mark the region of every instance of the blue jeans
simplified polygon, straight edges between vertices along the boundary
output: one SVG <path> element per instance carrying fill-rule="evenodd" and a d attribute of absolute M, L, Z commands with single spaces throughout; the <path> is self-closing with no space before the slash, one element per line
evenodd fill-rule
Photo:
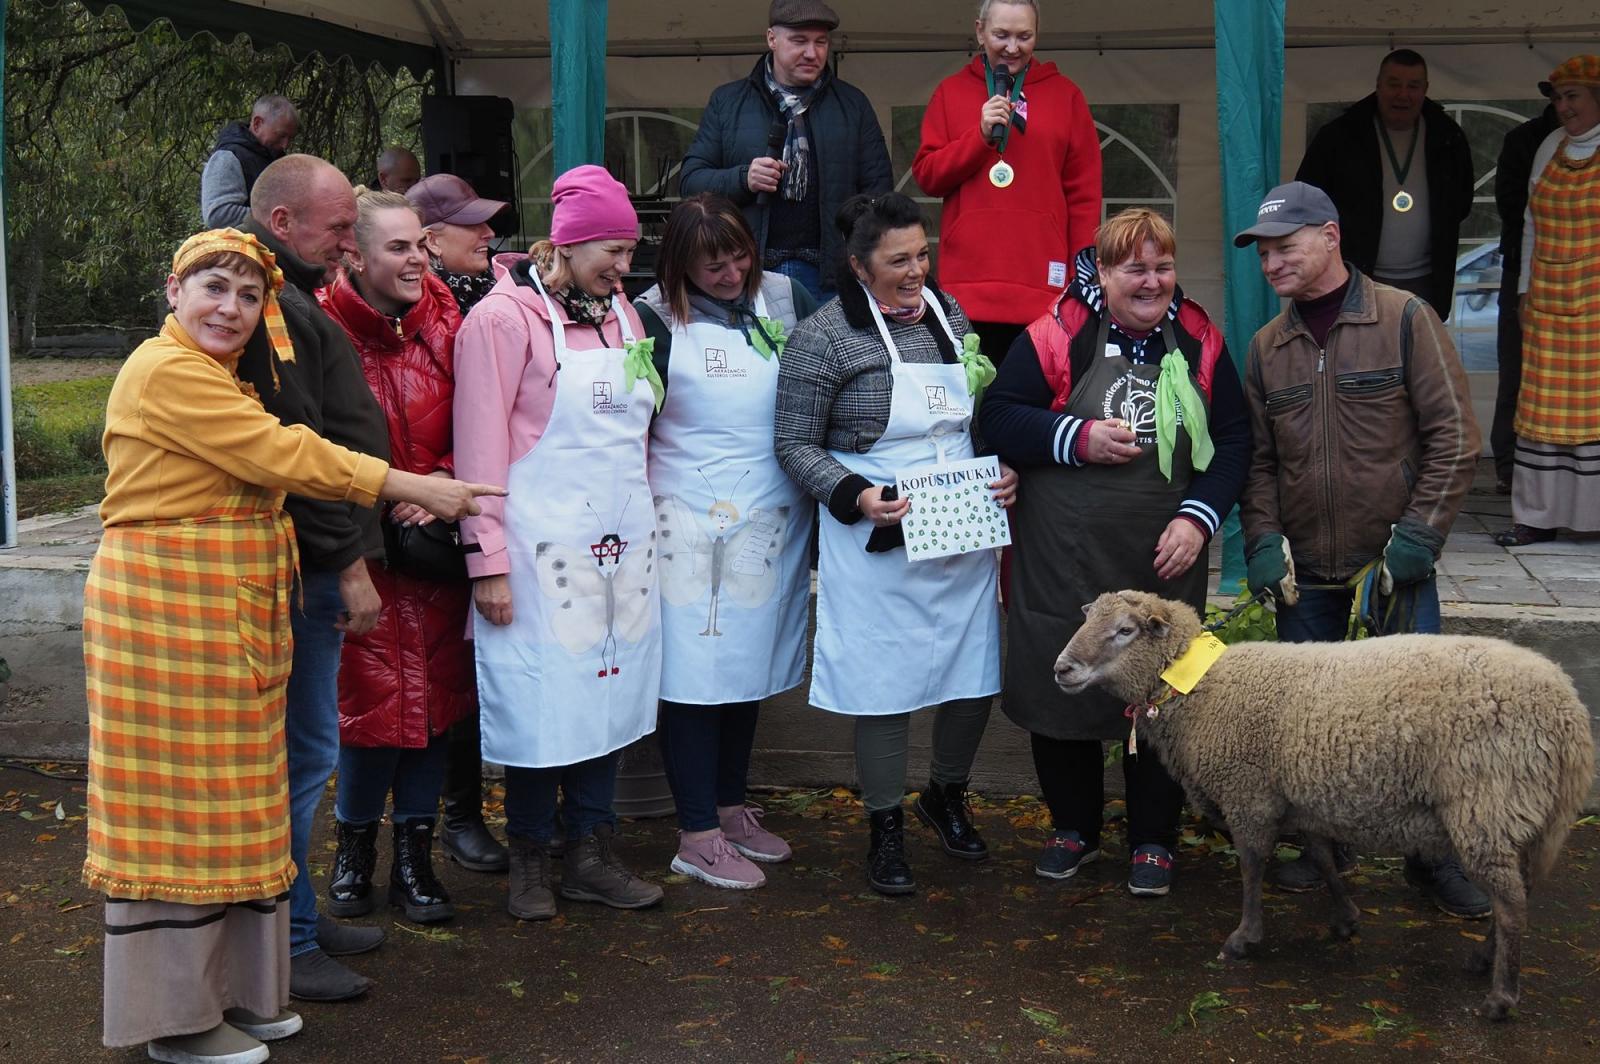
<path fill-rule="evenodd" d="M 420 820 L 434 822 L 447 766 L 448 739 L 441 735 L 433 738 L 427 747 L 419 748 L 342 746 L 339 753 L 335 805 L 336 818 L 343 824 L 362 825 L 374 823 L 382 818 L 389 793 L 393 792 L 393 822 L 400 825 Z"/>
<path fill-rule="evenodd" d="M 338 572 L 302 572 L 300 589 L 290 606 L 293 647 L 292 669 L 287 686 L 286 721 L 287 760 L 291 829 L 291 853 L 299 873 L 290 891 L 290 952 L 292 957 L 316 948 L 317 902 L 307 863 L 309 841 L 319 802 L 339 755 L 337 680 L 343 635 L 334 625 L 344 608 L 339 589 Z"/>
<path fill-rule="evenodd" d="M 744 805 L 749 764 L 759 711 L 759 701 L 717 705 L 682 704 L 663 700 L 660 704 L 657 733 L 667 778 L 677 806 L 680 830 L 705 831 L 719 827 L 718 808 Z"/>
<path fill-rule="evenodd" d="M 824 287 L 819 267 L 800 259 L 785 259 L 771 271 L 788 277 L 802 285 L 821 305 L 837 295 L 834 289 Z"/>
<path fill-rule="evenodd" d="M 1354 592 L 1344 589 L 1317 589 L 1301 587 L 1297 606 L 1278 606 L 1276 616 L 1278 639 L 1283 642 L 1341 641 L 1345 638 Z M 1416 594 L 1412 624 L 1407 631 L 1423 634 L 1437 634 L 1441 632 L 1441 617 L 1435 577 L 1430 577 L 1416 585 Z"/>
<path fill-rule="evenodd" d="M 574 842 L 591 834 L 602 823 L 616 825 L 613 807 L 618 751 L 589 760 L 565 767 L 531 768 L 507 766 L 505 770 L 507 834 L 547 845 L 553 837 L 557 810 L 557 788 L 563 797 L 560 805 L 565 837 Z"/>

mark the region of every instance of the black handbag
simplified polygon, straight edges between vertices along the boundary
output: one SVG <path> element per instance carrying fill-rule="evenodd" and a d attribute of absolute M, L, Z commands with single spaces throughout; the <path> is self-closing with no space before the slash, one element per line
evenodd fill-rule
<path fill-rule="evenodd" d="M 382 518 L 387 569 L 415 579 L 431 581 L 465 581 L 468 576 L 460 535 L 459 523 L 435 520 L 425 525 L 401 525 L 386 514 Z"/>

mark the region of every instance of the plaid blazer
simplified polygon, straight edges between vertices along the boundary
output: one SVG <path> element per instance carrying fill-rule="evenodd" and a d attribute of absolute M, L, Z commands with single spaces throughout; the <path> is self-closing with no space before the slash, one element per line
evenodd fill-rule
<path fill-rule="evenodd" d="M 890 414 L 892 388 L 891 359 L 872 320 L 865 292 L 852 282 L 842 287 L 840 295 L 798 325 L 786 344 L 782 357 L 775 409 L 775 451 L 785 473 L 826 506 L 840 484 L 855 474 L 827 452 L 867 453 L 885 431 Z M 932 314 L 913 325 L 887 323 L 903 360 L 912 363 L 955 363 L 958 355 Z M 929 284 L 928 292 L 941 300 L 958 341 L 972 326 L 955 300 Z"/>

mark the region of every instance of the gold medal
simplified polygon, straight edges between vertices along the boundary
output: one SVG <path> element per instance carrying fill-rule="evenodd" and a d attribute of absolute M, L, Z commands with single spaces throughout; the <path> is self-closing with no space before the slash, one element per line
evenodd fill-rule
<path fill-rule="evenodd" d="M 1392 205 L 1397 212 L 1402 213 L 1410 212 L 1414 205 L 1414 198 L 1407 192 L 1403 188 L 1395 194 L 1392 201 Z"/>
<path fill-rule="evenodd" d="M 990 170 L 988 175 L 992 185 L 999 189 L 1004 189 L 1010 186 L 1015 178 L 1015 169 L 1002 159 L 996 162 Z"/>

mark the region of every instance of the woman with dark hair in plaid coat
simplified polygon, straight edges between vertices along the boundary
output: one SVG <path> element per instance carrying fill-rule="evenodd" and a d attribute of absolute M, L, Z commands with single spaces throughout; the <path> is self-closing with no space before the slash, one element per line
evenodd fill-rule
<path fill-rule="evenodd" d="M 994 374 L 961 307 L 930 284 L 928 241 L 920 211 L 908 197 L 893 193 L 849 200 L 838 214 L 844 241 L 840 295 L 799 325 L 785 350 L 778 385 L 774 446 L 782 468 L 821 503 L 816 637 L 810 703 L 822 709 L 856 717 L 856 757 L 863 798 L 871 822 L 868 879 L 881 893 L 904 894 L 916 889 L 905 855 L 903 811 L 910 713 L 935 705 L 931 776 L 914 809 L 939 835 L 943 849 L 954 857 L 978 861 L 989 852 L 970 821 L 964 790 L 1000 679 L 996 558 L 991 550 L 909 562 L 899 524 L 909 505 L 891 492 L 897 471 L 970 457 L 978 450 L 971 431 L 978 394 Z M 1002 507 L 1015 498 L 1016 476 L 1002 465 L 1002 478 L 989 485 Z"/>

